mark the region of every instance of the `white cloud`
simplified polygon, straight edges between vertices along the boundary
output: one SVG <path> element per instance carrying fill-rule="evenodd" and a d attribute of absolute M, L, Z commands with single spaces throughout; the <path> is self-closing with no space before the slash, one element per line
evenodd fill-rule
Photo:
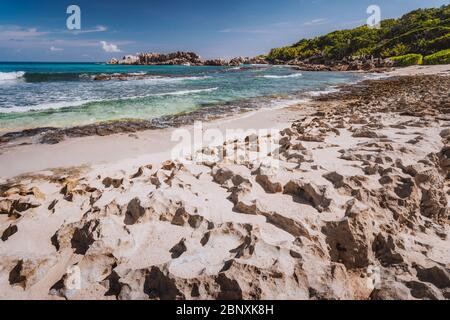
<path fill-rule="evenodd" d="M 309 26 L 321 25 L 326 24 L 329 22 L 327 19 L 321 18 L 319 19 L 315 19 L 304 23 L 304 25 Z"/>
<path fill-rule="evenodd" d="M 117 45 L 110 43 L 105 42 L 107 41 L 100 41 L 101 44 L 104 51 L 109 53 L 116 52 L 121 52 Z"/>
<path fill-rule="evenodd" d="M 59 51 L 63 51 L 65 49 L 61 48 L 60 48 L 52 46 L 50 47 L 50 51 L 55 52 Z"/>
<path fill-rule="evenodd" d="M 107 31 L 108 29 L 107 27 L 102 25 L 99 25 L 91 29 L 85 29 L 69 31 L 68 32 L 75 35 L 88 33 L 103 32 Z"/>
<path fill-rule="evenodd" d="M 18 41 L 36 38 L 48 34 L 48 32 L 39 31 L 35 28 L 26 28 L 18 26 L 2 25 L 0 25 L 0 40 L 7 40 Z"/>
<path fill-rule="evenodd" d="M 105 26 L 104 26 L 101 25 L 97 26 L 95 30 L 98 32 L 102 32 L 107 31 L 107 27 Z"/>
<path fill-rule="evenodd" d="M 261 34 L 270 33 L 270 31 L 265 29 L 261 29 L 253 28 L 254 29 L 248 28 L 228 28 L 220 30 L 217 32 L 224 33 L 242 33 L 257 34 Z"/>
<path fill-rule="evenodd" d="M 87 33 L 104 32 L 108 30 L 107 26 L 99 25 L 91 29 L 79 30 L 73 31 L 63 30 L 59 30 L 43 31 L 36 28 L 25 27 L 16 25 L 0 25 L 0 41 L 14 41 L 16 42 L 21 41 L 42 40 L 49 39 L 49 37 L 53 38 L 57 36 L 61 36 L 69 33 L 75 35 Z"/>

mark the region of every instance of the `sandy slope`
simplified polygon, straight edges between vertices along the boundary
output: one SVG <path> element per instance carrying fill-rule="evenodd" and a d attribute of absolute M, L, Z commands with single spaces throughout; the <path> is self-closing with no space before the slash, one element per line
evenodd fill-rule
<path fill-rule="evenodd" d="M 33 145 L 12 148 L 1 155 L 3 181 L 0 188 L 0 298 L 65 299 L 335 299 L 450 299 L 450 242 L 449 209 L 450 137 L 449 98 L 450 78 L 446 76 L 414 76 L 367 82 L 321 98 L 309 104 L 275 112 L 260 112 L 243 118 L 211 123 L 209 127 L 285 128 L 279 134 L 233 138 L 218 146 L 201 150 L 194 163 L 166 161 L 170 144 L 165 143 L 168 132 L 144 132 L 132 137 L 122 135 L 71 140 L 52 146 Z M 89 163 L 93 165 L 36 172 L 55 164 L 75 165 Z M 41 162 L 30 164 L 36 152 L 40 153 Z M 261 156 L 261 148 L 269 143 L 272 148 Z M 27 171 L 36 171 L 16 178 L 7 178 Z M 274 158 L 279 160 L 276 167 L 267 165 Z M 259 161 L 252 160 L 259 150 Z"/>

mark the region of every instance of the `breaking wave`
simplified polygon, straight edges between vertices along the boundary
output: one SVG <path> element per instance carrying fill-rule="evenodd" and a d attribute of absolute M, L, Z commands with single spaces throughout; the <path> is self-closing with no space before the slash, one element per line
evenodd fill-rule
<path fill-rule="evenodd" d="M 20 78 L 24 77 L 25 73 L 26 72 L 20 71 L 16 71 L 18 72 L 0 72 L 0 81 L 4 81 L 20 79 Z"/>
<path fill-rule="evenodd" d="M 96 99 L 89 100 L 67 101 L 49 103 L 31 106 L 16 106 L 5 108 L 0 109 L 0 113 L 22 113 L 32 111 L 37 111 L 54 110 L 73 107 L 80 107 L 88 104 L 108 102 L 109 103 L 116 101 L 126 101 L 146 98 L 151 97 L 175 96 L 179 96 L 204 93 L 216 91 L 219 88 L 215 87 L 216 88 L 211 88 L 191 90 L 182 90 L 170 92 L 149 94 L 145 95 L 141 95 L 126 97 L 119 99 L 102 99 L 94 100 Z"/>
<path fill-rule="evenodd" d="M 276 79 L 293 78 L 300 77 L 303 75 L 300 73 L 294 73 L 296 74 L 284 75 L 266 75 L 260 76 L 263 78 L 272 79 Z"/>

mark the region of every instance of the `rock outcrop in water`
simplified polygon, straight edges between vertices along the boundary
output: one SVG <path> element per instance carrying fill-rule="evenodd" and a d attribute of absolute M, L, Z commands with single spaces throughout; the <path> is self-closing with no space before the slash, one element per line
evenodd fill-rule
<path fill-rule="evenodd" d="M 257 64 L 264 65 L 269 63 L 264 57 L 260 56 L 256 57 L 238 57 L 234 58 L 229 61 L 229 65 L 234 66 L 236 66 L 244 64 L 251 65 L 249 64 L 254 64 L 259 65 Z"/>
<path fill-rule="evenodd" d="M 196 53 L 190 52 L 177 52 L 173 53 L 164 54 L 158 53 L 140 53 L 134 56 L 124 56 L 121 60 L 115 59 L 111 59 L 107 64 L 142 65 L 202 65 L 203 63 L 200 57 Z"/>

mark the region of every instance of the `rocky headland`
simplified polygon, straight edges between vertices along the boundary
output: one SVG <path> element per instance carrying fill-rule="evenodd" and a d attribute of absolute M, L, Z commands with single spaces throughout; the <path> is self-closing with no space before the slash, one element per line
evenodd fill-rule
<path fill-rule="evenodd" d="M 242 64 L 265 64 L 269 63 L 263 58 L 257 57 L 238 57 L 230 60 L 220 59 L 214 59 L 204 60 L 197 54 L 193 52 L 176 52 L 167 54 L 159 53 L 139 53 L 135 55 L 131 55 L 125 56 L 121 59 L 112 59 L 107 62 L 108 64 L 131 65 L 174 65 L 197 66 L 238 66 Z"/>
<path fill-rule="evenodd" d="M 450 178 L 450 77 L 445 75 L 399 77 L 363 82 L 317 98 L 310 104 L 291 108 L 297 118 L 276 136 L 249 136 L 199 150 L 192 157 L 201 153 L 203 161 L 189 164 L 171 160 L 134 167 L 111 165 L 48 170 L 0 181 L 0 298 L 43 299 L 450 299 L 450 226 L 449 222 Z M 279 167 L 274 171 L 247 158 L 269 139 L 276 146 L 269 156 L 278 155 Z M 243 149 L 246 156 L 236 157 Z"/>

